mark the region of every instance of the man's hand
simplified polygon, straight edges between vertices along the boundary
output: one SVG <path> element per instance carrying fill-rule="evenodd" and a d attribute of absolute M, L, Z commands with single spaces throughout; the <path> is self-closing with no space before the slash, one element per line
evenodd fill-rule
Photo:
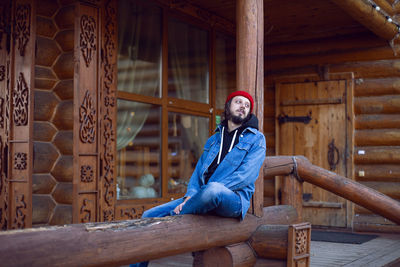
<path fill-rule="evenodd" d="M 176 214 L 180 214 L 181 211 L 186 202 L 190 199 L 190 197 L 186 197 L 183 203 L 179 204 L 174 210 L 174 211 Z"/>

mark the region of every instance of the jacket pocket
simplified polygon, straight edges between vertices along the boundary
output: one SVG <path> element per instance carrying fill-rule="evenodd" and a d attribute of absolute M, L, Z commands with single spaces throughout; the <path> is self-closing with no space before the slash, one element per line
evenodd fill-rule
<path fill-rule="evenodd" d="M 226 157 L 226 159 L 231 165 L 236 166 L 240 165 L 243 160 L 248 153 L 251 147 L 251 144 L 246 142 L 239 142 Z"/>

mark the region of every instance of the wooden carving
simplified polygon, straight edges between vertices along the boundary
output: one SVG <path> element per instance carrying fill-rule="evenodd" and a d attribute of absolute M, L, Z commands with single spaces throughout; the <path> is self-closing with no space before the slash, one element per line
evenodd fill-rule
<path fill-rule="evenodd" d="M 1 96 L 0 99 L 0 128 L 4 128 L 4 100 Z"/>
<path fill-rule="evenodd" d="M 80 210 L 80 214 L 84 216 L 81 217 L 81 223 L 86 223 L 91 222 L 91 217 L 92 213 L 91 208 L 93 205 L 93 201 L 88 199 L 84 199 Z"/>
<path fill-rule="evenodd" d="M 23 126 L 27 125 L 28 119 L 28 104 L 29 92 L 23 73 L 20 73 L 18 78 L 16 87 L 14 90 L 13 95 L 14 117 L 14 121 L 16 126 Z"/>
<path fill-rule="evenodd" d="M 86 91 L 85 96 L 79 110 L 80 130 L 80 140 L 84 143 L 94 143 L 95 139 L 96 131 L 96 111 L 94 107 L 93 108 L 92 98 L 89 92 L 90 91 Z"/>
<path fill-rule="evenodd" d="M 6 66 L 6 73 L 7 79 L 6 84 L 5 99 L 5 103 L 7 103 L 5 106 L 5 135 L 7 139 L 5 142 L 8 142 L 9 131 L 10 119 L 10 90 L 11 92 L 10 85 L 10 62 L 8 59 Z"/>
<path fill-rule="evenodd" d="M 132 208 L 128 208 L 122 209 L 120 210 L 120 214 L 121 218 L 126 219 L 140 219 L 145 210 L 145 206 L 139 206 L 141 207 Z"/>
<path fill-rule="evenodd" d="M 16 196 L 16 204 L 15 217 L 13 223 L 13 229 L 18 229 L 25 228 L 26 209 L 27 205 L 24 198 L 26 197 L 22 194 L 20 194 Z"/>
<path fill-rule="evenodd" d="M 81 173 L 80 177 L 82 182 L 93 182 L 94 178 L 94 172 L 92 167 L 88 165 L 85 165 L 81 166 Z"/>
<path fill-rule="evenodd" d="M 295 244 L 295 252 L 297 255 L 301 255 L 305 253 L 307 253 L 307 243 L 310 242 L 307 237 L 308 235 L 308 229 L 302 229 L 296 231 Z"/>
<path fill-rule="evenodd" d="M 80 23 L 81 27 L 80 40 L 80 45 L 81 51 L 87 67 L 89 67 L 91 61 L 96 49 L 96 23 L 94 18 L 86 15 L 82 15 Z"/>
<path fill-rule="evenodd" d="M 4 65 L 0 65 L 0 81 L 4 81 L 5 77 L 5 67 Z M 0 45 L 1 43 L 1 38 L 0 40 Z"/>
<path fill-rule="evenodd" d="M 21 56 L 24 56 L 25 49 L 30 37 L 30 26 L 31 6 L 28 4 L 24 5 L 18 5 L 16 8 L 15 21 L 14 38 L 15 40 L 18 45 L 18 47 L 17 47 L 19 51 Z"/>
<path fill-rule="evenodd" d="M 105 20 L 104 47 L 104 53 L 103 62 L 104 74 L 103 85 L 104 105 L 103 122 L 102 143 L 104 146 L 102 157 L 103 163 L 103 188 L 102 192 L 106 206 L 102 207 L 103 211 L 103 221 L 109 221 L 114 219 L 114 202 L 115 190 L 114 167 L 115 169 L 114 154 L 115 128 L 114 121 L 115 113 L 114 109 L 115 103 L 115 67 L 113 60 L 116 45 L 114 40 L 116 32 L 116 11 L 114 5 L 115 1 L 107 1 L 105 8 Z"/>
<path fill-rule="evenodd" d="M 14 154 L 14 169 L 21 170 L 25 170 L 27 167 L 27 155 L 26 153 L 18 152 Z"/>

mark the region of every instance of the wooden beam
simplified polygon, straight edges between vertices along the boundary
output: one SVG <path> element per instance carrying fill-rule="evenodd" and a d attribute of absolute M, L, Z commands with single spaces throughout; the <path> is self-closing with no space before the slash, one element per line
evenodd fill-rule
<path fill-rule="evenodd" d="M 255 103 L 255 107 L 254 112 L 259 121 L 259 128 L 262 132 L 263 127 L 264 109 L 264 66 L 263 68 L 264 60 L 263 52 L 264 46 L 264 28 L 263 0 L 238 0 L 236 3 L 236 19 L 237 23 L 236 30 L 236 57 L 237 89 L 247 91 L 254 97 Z M 263 200 L 263 171 L 261 168 L 259 176 L 255 184 L 255 192 L 252 201 L 252 213 L 258 216 L 262 216 Z"/>
<path fill-rule="evenodd" d="M 0 232 L 0 263 L 5 266 L 119 266 L 194 251 L 198 251 L 247 241 L 255 230 L 262 224 L 290 224 L 297 220 L 297 214 L 294 208 L 290 206 L 272 206 L 263 209 L 263 217 L 249 215 L 242 221 L 232 218 L 223 218 L 215 216 L 188 215 L 125 221 L 109 223 L 95 223 L 68 225 L 59 227 L 46 227 L 34 229 Z"/>
<path fill-rule="evenodd" d="M 373 32 L 377 35 L 387 40 L 391 40 L 395 38 L 398 33 L 397 27 L 394 23 L 390 23 L 381 12 L 378 11 L 365 1 L 353 0 L 332 0 L 332 2 L 336 4 L 345 11 L 356 20 L 362 24 Z"/>

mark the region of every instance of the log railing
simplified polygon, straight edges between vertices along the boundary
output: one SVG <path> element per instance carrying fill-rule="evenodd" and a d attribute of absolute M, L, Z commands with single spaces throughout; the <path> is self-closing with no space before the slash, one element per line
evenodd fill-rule
<path fill-rule="evenodd" d="M 212 216 L 190 215 L 170 216 L 163 218 L 151 218 L 108 223 L 92 223 L 19 230 L 0 232 L 0 266 L 116 266 L 155 259 L 188 252 L 198 251 L 238 244 L 233 247 L 227 248 L 227 251 L 236 252 L 254 251 L 247 244 L 260 225 L 282 225 L 286 230 L 286 238 L 291 235 L 289 229 L 296 229 L 297 225 L 287 227 L 298 221 L 297 211 L 292 207 L 283 205 L 263 208 L 263 217 L 258 217 L 250 214 L 242 221 L 235 219 Z M 231 257 L 232 264 L 223 264 L 217 266 L 238 266 L 237 262 L 243 261 L 243 257 Z M 239 266 L 252 266 L 251 262 L 257 261 L 253 252 L 253 259 L 248 259 L 248 263 Z M 268 236 L 272 236 L 270 226 L 264 233 Z M 253 238 L 254 246 L 259 247 L 257 238 Z M 286 262 L 286 258 L 279 253 L 278 258 Z M 295 239 L 291 238 L 293 244 Z M 209 261 L 213 261 L 212 256 Z"/>
<path fill-rule="evenodd" d="M 289 176 L 294 179 L 284 179 L 282 198 L 282 203 L 294 206 L 297 210 L 301 219 L 302 197 L 302 180 L 329 191 L 355 203 L 400 225 L 400 202 L 393 199 L 371 188 L 317 166 L 313 165 L 303 156 L 277 156 L 275 157 L 267 157 L 264 166 L 264 171 L 271 176 L 278 175 L 285 176 Z"/>
<path fill-rule="evenodd" d="M 5 266 L 116 266 L 196 251 L 193 266 L 251 266 L 255 265 L 276 266 L 309 266 L 310 255 L 309 250 L 311 228 L 309 223 L 301 223 L 302 197 L 302 182 L 306 181 L 325 189 L 400 224 L 400 203 L 368 187 L 311 164 L 307 159 L 301 156 L 282 156 L 278 157 L 268 157 L 265 162 L 264 169 L 269 175 L 289 176 L 284 180 L 282 202 L 289 205 L 273 206 L 264 208 L 262 218 L 250 214 L 241 222 L 236 219 L 224 218 L 213 216 L 188 215 L 104 223 L 93 223 L 0 232 L 0 263 Z"/>

